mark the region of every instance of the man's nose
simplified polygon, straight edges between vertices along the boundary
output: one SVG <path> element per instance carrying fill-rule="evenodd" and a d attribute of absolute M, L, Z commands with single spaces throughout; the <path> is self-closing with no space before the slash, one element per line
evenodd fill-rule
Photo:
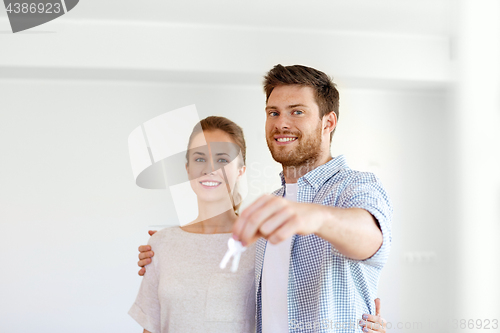
<path fill-rule="evenodd" d="M 281 114 L 275 119 L 275 124 L 276 129 L 282 130 L 286 129 L 290 129 L 291 127 L 289 119 L 285 115 Z"/>

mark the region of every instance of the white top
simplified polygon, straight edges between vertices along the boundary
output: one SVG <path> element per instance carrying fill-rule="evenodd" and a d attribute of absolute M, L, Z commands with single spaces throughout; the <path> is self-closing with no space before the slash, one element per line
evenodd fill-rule
<path fill-rule="evenodd" d="M 288 326 L 288 312 L 287 297 L 289 265 L 291 249 L 291 237 L 286 240 L 276 245 L 267 242 L 265 251 L 262 275 L 262 333 L 276 333 L 289 332 Z M 286 184 L 285 195 L 286 199 L 296 202 L 297 200 L 298 185 L 296 184 Z"/>
<path fill-rule="evenodd" d="M 189 333 L 194 332 L 225 332 L 229 333 L 240 332 L 255 332 L 255 288 L 254 277 L 255 245 L 251 245 L 242 254 L 237 272 L 231 273 L 230 266 L 221 271 L 219 265 L 228 248 L 228 240 L 232 235 L 231 233 L 217 234 L 200 234 L 187 232 L 178 227 L 161 229 L 150 238 L 149 243 L 155 253 L 151 264 L 147 265 L 137 298 L 129 313 L 141 326 L 152 333 L 169 332 Z"/>

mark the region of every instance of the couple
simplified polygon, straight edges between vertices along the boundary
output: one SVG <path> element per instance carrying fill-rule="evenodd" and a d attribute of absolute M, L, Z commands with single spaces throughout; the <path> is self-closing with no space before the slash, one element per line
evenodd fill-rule
<path fill-rule="evenodd" d="M 219 154 L 189 149 L 186 166 L 193 189 L 198 197 L 199 217 L 186 227 L 164 229 L 154 235 L 147 246 L 141 247 L 139 266 L 149 264 L 136 301 L 129 312 L 148 332 L 252 332 L 254 323 L 257 332 L 278 332 L 384 331 L 384 328 L 369 325 L 383 321 L 377 314 L 375 303 L 378 279 L 390 249 L 392 207 L 382 186 L 374 174 L 350 170 L 342 156 L 331 158 L 330 142 L 338 120 L 338 92 L 328 76 L 315 69 L 299 65 L 284 67 L 278 64 L 265 77 L 264 88 L 266 95 L 266 139 L 273 158 L 283 165 L 282 187 L 271 195 L 263 195 L 237 216 L 235 207 L 228 203 L 227 189 L 224 198 L 214 192 L 228 185 L 234 195 L 234 183 L 245 171 L 245 145 L 241 129 L 225 118 L 217 117 L 209 121 L 221 121 L 231 128 L 213 127 L 202 123 L 202 131 L 210 148 L 210 142 L 226 142 L 239 145 L 241 158 L 228 157 L 226 166 L 218 169 L 208 161 L 214 155 L 214 163 L 225 163 Z M 229 236 L 247 245 L 236 275 L 218 270 L 218 263 L 226 250 Z M 226 205 L 223 213 L 216 215 L 209 210 Z M 201 133 L 192 133 L 189 147 L 196 147 L 193 143 Z M 194 163 L 206 163 L 206 168 L 194 168 Z"/>

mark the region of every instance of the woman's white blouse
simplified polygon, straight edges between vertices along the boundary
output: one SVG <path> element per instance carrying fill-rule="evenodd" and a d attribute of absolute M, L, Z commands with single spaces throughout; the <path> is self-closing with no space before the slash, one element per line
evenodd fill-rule
<path fill-rule="evenodd" d="M 219 264 L 227 250 L 227 243 L 232 234 L 201 234 L 185 232 L 179 227 L 161 229 L 151 237 L 149 242 L 155 254 L 151 264 L 147 265 L 137 298 L 129 313 L 143 328 L 153 333 L 174 332 L 188 333 L 193 332 L 215 332 L 219 333 L 255 332 L 255 292 L 254 273 L 255 245 L 251 245 L 241 256 L 239 267 L 236 273 L 230 272 L 230 264 L 223 270 L 219 269 Z"/>

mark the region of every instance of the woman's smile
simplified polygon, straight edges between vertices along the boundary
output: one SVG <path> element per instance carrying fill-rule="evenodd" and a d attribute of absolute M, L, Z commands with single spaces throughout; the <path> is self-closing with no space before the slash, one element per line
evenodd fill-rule
<path fill-rule="evenodd" d="M 217 188 L 223 182 L 213 181 L 204 180 L 199 182 L 204 188 L 211 189 Z"/>

